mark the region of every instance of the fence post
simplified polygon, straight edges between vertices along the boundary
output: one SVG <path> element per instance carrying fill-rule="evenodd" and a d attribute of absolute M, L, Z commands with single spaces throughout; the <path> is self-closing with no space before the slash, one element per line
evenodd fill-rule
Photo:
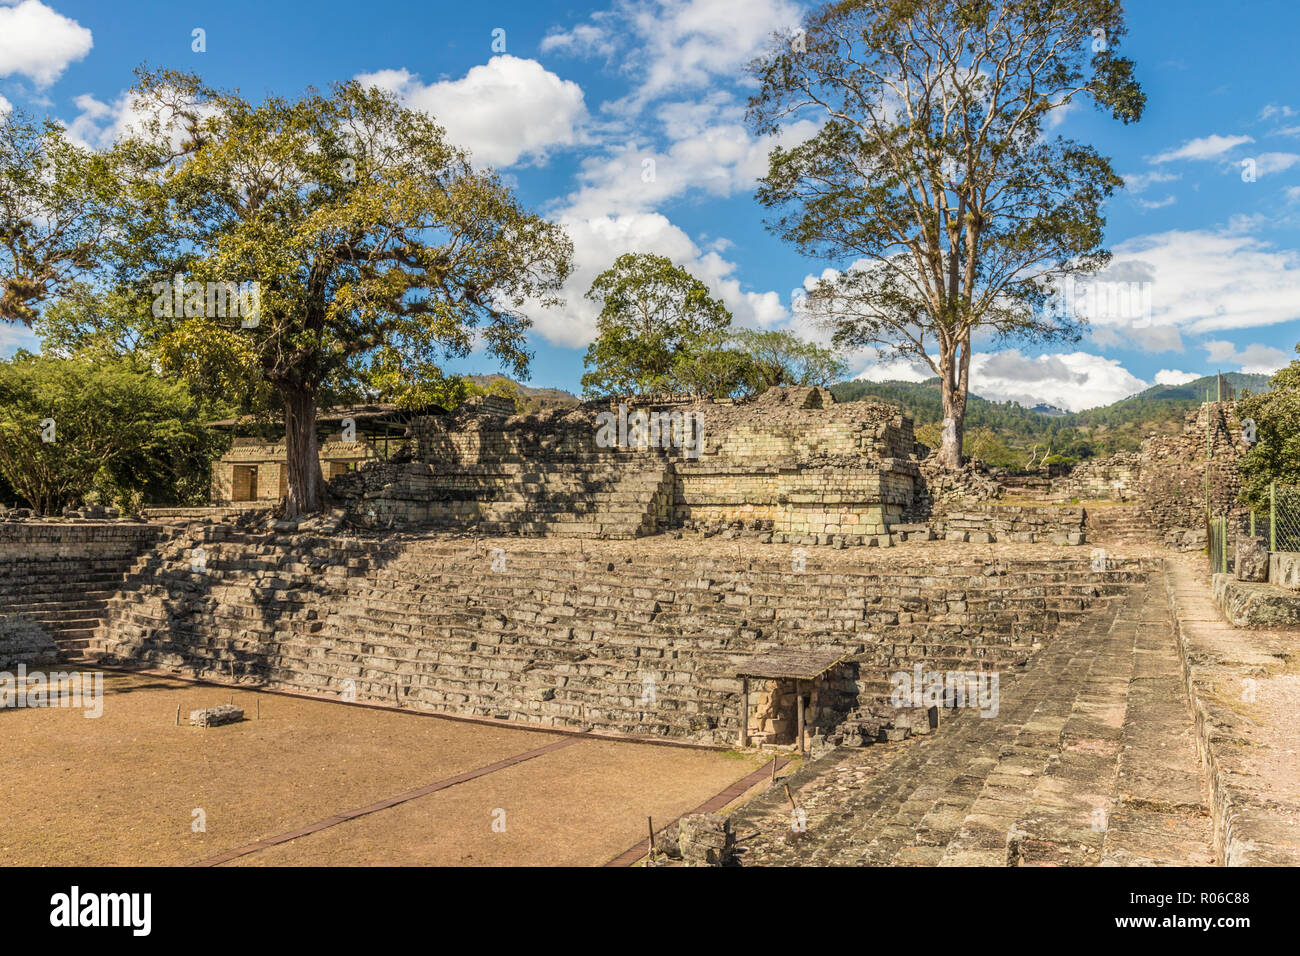
<path fill-rule="evenodd" d="M 1269 488 L 1270 520 L 1269 524 L 1270 540 L 1270 552 L 1276 551 L 1276 521 L 1275 482 L 1271 482 Z"/>

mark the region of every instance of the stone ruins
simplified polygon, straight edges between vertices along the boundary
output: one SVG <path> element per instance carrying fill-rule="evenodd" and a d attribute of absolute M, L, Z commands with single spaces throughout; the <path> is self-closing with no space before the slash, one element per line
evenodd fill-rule
<path fill-rule="evenodd" d="M 1213 599 L 1184 549 L 1203 544 L 1205 504 L 1235 508 L 1240 427 L 1231 403 L 1208 404 L 1188 416 L 1183 435 L 1148 439 L 1137 452 L 1082 464 L 1067 475 L 995 475 L 975 464 L 956 474 L 937 472 L 897 407 L 869 402 L 838 404 L 824 388 L 773 389 L 750 404 L 589 405 L 518 416 L 491 398 L 409 419 L 388 455 L 363 454 L 329 476 L 334 510 L 301 523 L 277 520 L 255 484 L 229 493 L 248 446 L 218 467 L 213 509 L 158 509 L 141 522 L 97 514 L 41 522 L 19 511 L 0 521 L 0 667 L 70 660 L 565 731 L 807 755 L 795 794 L 768 792 L 737 813 L 765 836 L 734 849 L 740 862 L 1178 862 L 1184 840 L 1219 862 L 1277 862 L 1277 833 L 1300 805 L 1291 780 L 1262 803 L 1246 781 L 1255 758 L 1237 745 L 1243 724 L 1215 695 L 1242 670 L 1268 681 L 1277 669 L 1224 632 L 1189 631 L 1177 609 Z M 681 855 L 697 863 L 732 856 L 731 826 L 710 818 L 680 831 Z M 1163 727 L 1186 749 L 1143 782 L 1125 754 L 1155 746 Z M 816 828 L 817 838 L 786 839 L 791 800 L 810 820 L 833 811 L 850 822 Z M 1149 838 L 1147 805 L 1165 806 L 1179 825 L 1158 841 Z M 1294 588 L 1300 561 L 1256 587 Z M 827 780 L 872 779 L 850 800 Z M 997 785 L 1011 788 L 996 814 L 983 804 Z M 1113 814 L 1116 825 L 1093 829 L 1094 811 Z M 1065 770 L 1054 801 L 1041 788 Z M 1126 805 L 1123 789 L 1153 791 Z M 1068 827 L 1052 815 L 1074 806 Z"/>

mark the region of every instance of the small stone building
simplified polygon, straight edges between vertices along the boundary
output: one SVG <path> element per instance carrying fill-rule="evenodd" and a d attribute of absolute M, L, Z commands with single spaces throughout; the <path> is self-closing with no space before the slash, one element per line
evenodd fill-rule
<path fill-rule="evenodd" d="M 232 447 L 212 466 L 211 503 L 215 505 L 270 505 L 282 499 L 287 492 L 287 452 L 281 425 L 271 426 L 250 416 L 211 422 L 208 427 L 234 432 Z M 383 460 L 400 444 L 412 419 L 418 415 L 441 413 L 443 409 L 425 409 L 412 413 L 391 405 L 379 404 L 321 410 L 317 417 L 320 463 L 323 477 L 327 481 L 355 470 L 365 462 Z M 281 433 L 278 437 L 268 433 L 273 429 Z"/>

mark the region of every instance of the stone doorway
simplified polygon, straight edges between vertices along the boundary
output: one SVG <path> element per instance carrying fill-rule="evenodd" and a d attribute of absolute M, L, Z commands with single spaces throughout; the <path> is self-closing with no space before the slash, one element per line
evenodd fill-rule
<path fill-rule="evenodd" d="M 250 502 L 257 500 L 258 478 L 258 471 L 257 466 L 245 465 L 235 465 L 232 469 L 232 502 Z"/>

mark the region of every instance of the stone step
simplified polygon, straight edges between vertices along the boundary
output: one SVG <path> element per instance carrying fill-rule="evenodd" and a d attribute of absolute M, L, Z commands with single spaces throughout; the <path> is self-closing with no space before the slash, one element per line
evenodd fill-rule
<path fill-rule="evenodd" d="M 1181 693 L 1167 606 L 1153 581 L 1089 617 L 1085 626 L 1062 634 L 1031 658 L 1025 671 L 1002 677 L 998 715 L 984 718 L 971 711 L 943 712 L 939 729 L 885 763 L 859 787 L 845 787 L 836 772 L 808 781 L 796 796 L 808 816 L 807 834 L 799 841 L 771 837 L 773 827 L 749 842 L 748 862 L 850 865 L 1185 865 L 1210 862 L 1208 814 L 1185 701 Z M 765 819 L 758 808 L 738 813 L 737 827 Z"/>

